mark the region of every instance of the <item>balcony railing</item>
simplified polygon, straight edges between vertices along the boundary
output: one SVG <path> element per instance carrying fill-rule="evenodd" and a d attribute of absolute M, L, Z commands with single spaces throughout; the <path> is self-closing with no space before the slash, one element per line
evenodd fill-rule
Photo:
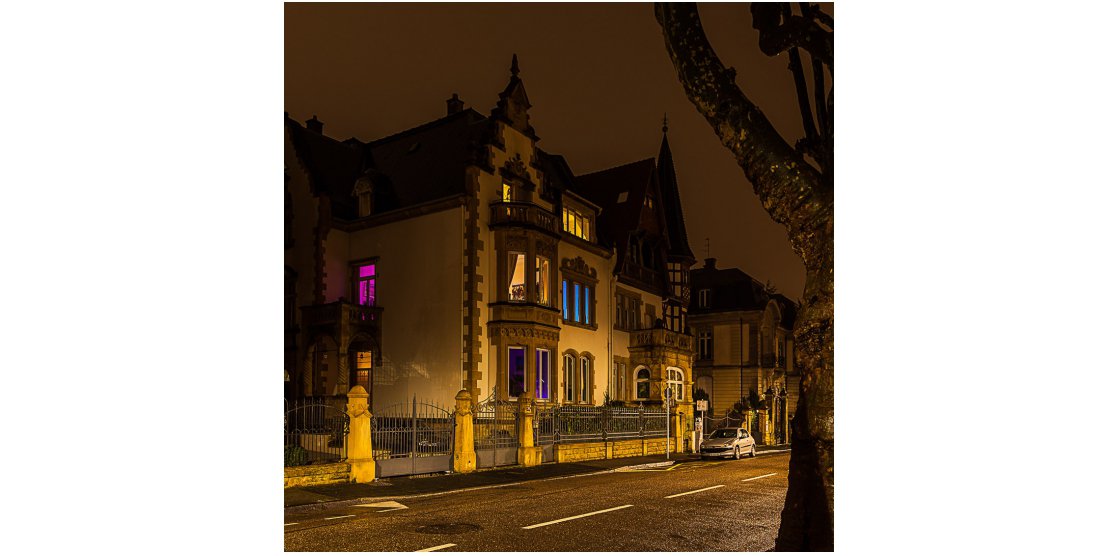
<path fill-rule="evenodd" d="M 374 307 L 358 305 L 342 301 L 338 301 L 326 304 L 302 307 L 304 319 L 308 326 L 331 325 L 345 321 L 349 324 L 364 325 L 376 325 L 380 323 L 382 311 L 382 307 Z"/>
<path fill-rule="evenodd" d="M 693 348 L 693 337 L 682 333 L 675 332 L 665 328 L 655 328 L 637 330 L 630 332 L 629 348 L 644 347 L 670 347 L 685 351 L 691 351 Z"/>
<path fill-rule="evenodd" d="M 491 226 L 512 224 L 538 228 L 549 232 L 556 233 L 558 220 L 556 216 L 543 208 L 531 203 L 499 202 L 491 204 L 491 215 L 490 222 Z"/>

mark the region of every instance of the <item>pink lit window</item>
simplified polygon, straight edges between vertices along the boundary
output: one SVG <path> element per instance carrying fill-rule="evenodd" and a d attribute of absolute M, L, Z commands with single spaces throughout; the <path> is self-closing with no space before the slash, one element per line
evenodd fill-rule
<path fill-rule="evenodd" d="M 358 267 L 358 304 L 364 306 L 374 306 L 376 299 L 376 267 L 373 263 L 368 265 L 363 265 Z"/>

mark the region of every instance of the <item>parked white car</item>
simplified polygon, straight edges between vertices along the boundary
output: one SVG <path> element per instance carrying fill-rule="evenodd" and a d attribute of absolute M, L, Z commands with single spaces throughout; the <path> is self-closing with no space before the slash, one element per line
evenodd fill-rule
<path fill-rule="evenodd" d="M 738 460 L 744 454 L 754 457 L 756 453 L 756 442 L 748 431 L 743 428 L 723 428 L 713 431 L 709 437 L 700 444 L 700 458 L 730 456 Z"/>

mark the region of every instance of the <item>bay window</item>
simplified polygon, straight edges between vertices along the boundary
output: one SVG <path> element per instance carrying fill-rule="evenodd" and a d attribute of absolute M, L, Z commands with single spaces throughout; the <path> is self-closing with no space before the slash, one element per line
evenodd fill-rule
<path fill-rule="evenodd" d="M 520 252 L 512 251 L 508 253 L 508 287 L 507 291 L 508 295 L 508 300 L 522 302 L 526 301 L 525 280 L 525 252 Z"/>

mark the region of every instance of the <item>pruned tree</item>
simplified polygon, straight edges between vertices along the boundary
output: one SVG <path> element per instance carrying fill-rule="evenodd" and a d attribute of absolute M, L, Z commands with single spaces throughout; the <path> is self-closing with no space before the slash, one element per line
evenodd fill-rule
<path fill-rule="evenodd" d="M 657 3 L 654 9 L 670 56 L 686 94 L 739 163 L 766 211 L 774 220 L 786 228 L 791 246 L 804 263 L 807 273 L 802 305 L 795 324 L 796 365 L 802 373 L 801 394 L 794 421 L 788 490 L 775 549 L 781 551 L 833 550 L 833 154 L 832 93 L 825 93 L 825 71 L 830 79 L 833 63 L 832 18 L 820 11 L 818 4 L 751 4 L 753 27 L 759 31 L 759 47 L 767 56 L 787 55 L 796 90 L 805 136 L 791 145 L 775 129 L 761 111 L 737 85 L 735 70 L 724 66 L 707 40 L 695 4 Z"/>

